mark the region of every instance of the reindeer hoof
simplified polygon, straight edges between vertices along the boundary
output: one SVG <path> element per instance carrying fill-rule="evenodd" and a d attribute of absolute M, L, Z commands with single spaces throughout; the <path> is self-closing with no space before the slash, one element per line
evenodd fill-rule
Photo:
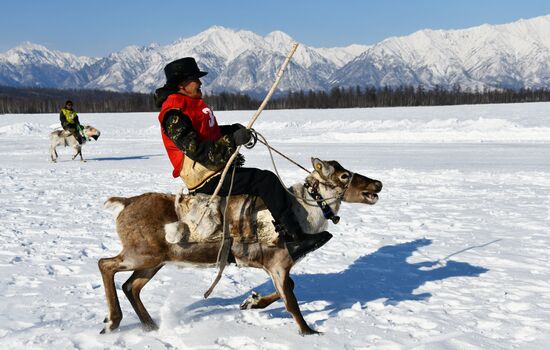
<path fill-rule="evenodd" d="M 109 325 L 108 325 L 104 327 L 100 333 L 101 334 L 107 334 L 112 332 L 118 328 L 118 325 L 117 327 L 113 327 Z"/>
<path fill-rule="evenodd" d="M 324 333 L 317 331 L 316 331 L 308 327 L 307 329 L 303 330 L 300 331 L 300 335 L 304 336 L 307 335 L 321 335 Z"/>
<path fill-rule="evenodd" d="M 241 310 L 252 309 L 254 305 L 255 306 L 261 297 L 259 294 L 254 291 L 252 291 L 251 295 L 244 300 L 240 305 L 240 308 Z"/>
<path fill-rule="evenodd" d="M 114 322 L 110 320 L 106 317 L 104 321 L 106 324 L 102 331 L 101 330 L 100 334 L 104 334 L 109 333 L 113 331 L 118 328 L 118 327 L 120 323 L 120 319 L 118 322 Z"/>
<path fill-rule="evenodd" d="M 144 330 L 148 332 L 151 331 L 155 331 L 159 329 L 159 327 L 155 324 L 157 323 L 151 322 L 153 323 L 148 323 L 143 326 Z"/>

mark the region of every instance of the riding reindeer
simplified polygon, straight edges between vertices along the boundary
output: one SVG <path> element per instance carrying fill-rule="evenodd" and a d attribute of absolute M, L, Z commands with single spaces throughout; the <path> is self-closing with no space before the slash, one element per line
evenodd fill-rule
<path fill-rule="evenodd" d="M 99 259 L 98 263 L 102 276 L 108 307 L 108 315 L 105 320 L 106 325 L 101 333 L 109 332 L 119 327 L 122 316 L 114 280 L 115 273 L 122 271 L 134 271 L 122 288 L 143 325 L 148 330 L 158 328 L 140 300 L 140 291 L 167 262 L 183 262 L 197 265 L 210 266 L 216 263 L 221 240 L 214 242 L 189 243 L 183 240 L 176 243 L 170 243 L 166 240 L 168 228 L 177 223 L 180 216 L 176 211 L 178 203 L 174 194 L 146 193 L 131 198 L 111 197 L 106 202 L 106 206 L 114 210 L 117 231 L 123 247 L 121 252 L 115 257 Z M 382 182 L 345 170 L 337 161 L 324 161 L 312 158 L 314 169 L 306 179 L 304 184 L 296 184 L 289 189 L 296 196 L 292 207 L 300 221 L 304 232 L 314 233 L 324 230 L 327 225 L 327 212 L 335 220 L 342 201 L 353 203 L 375 204 L 378 199 L 377 193 L 382 189 Z M 277 291 L 264 297 L 254 293 L 241 304 L 241 309 L 263 308 L 282 298 L 287 310 L 293 317 L 302 335 L 319 333 L 309 327 L 302 315 L 293 291 L 294 283 L 289 275 L 290 270 L 299 259 L 328 241 L 332 236 L 328 233 L 320 245 L 290 251 L 283 240 L 267 243 L 262 241 L 232 240 L 230 248 L 232 260 L 242 266 L 261 268 L 268 272 Z M 264 228 L 273 227 L 272 218 L 266 208 L 258 204 L 247 211 L 242 211 L 243 203 L 251 198 L 244 195 L 230 197 L 226 218 L 237 218 L 240 222 L 229 223 L 233 230 L 238 229 L 247 230 L 251 227 Z M 244 236 L 251 236 L 248 231 Z M 256 220 L 255 225 L 249 223 Z"/>
<path fill-rule="evenodd" d="M 82 146 L 77 140 L 75 136 L 68 131 L 60 129 L 56 129 L 50 133 L 50 154 L 52 162 L 56 162 L 58 157 L 56 150 L 57 146 L 61 146 L 62 145 L 66 147 L 68 146 L 72 147 L 76 151 L 72 158 L 73 161 L 79 154 L 82 161 L 86 162 L 83 158 L 81 151 Z M 82 140 L 82 144 L 83 144 L 92 137 L 96 142 L 100 135 L 100 131 L 92 126 L 88 125 L 85 125 L 82 130 L 83 136 Z"/>

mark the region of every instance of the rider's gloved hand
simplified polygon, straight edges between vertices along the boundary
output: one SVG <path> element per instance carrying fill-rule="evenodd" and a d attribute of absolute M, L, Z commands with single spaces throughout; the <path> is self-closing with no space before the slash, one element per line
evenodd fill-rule
<path fill-rule="evenodd" d="M 238 146 L 246 144 L 250 142 L 252 137 L 252 134 L 250 130 L 245 128 L 241 128 L 237 130 L 231 135 L 231 136 L 235 146 Z"/>

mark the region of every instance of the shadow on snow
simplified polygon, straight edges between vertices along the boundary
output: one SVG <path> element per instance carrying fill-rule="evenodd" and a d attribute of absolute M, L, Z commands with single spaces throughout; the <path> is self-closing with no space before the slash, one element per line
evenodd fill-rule
<path fill-rule="evenodd" d="M 164 156 L 164 154 L 152 154 L 150 155 L 126 156 L 114 157 L 100 157 L 88 158 L 85 160 L 90 161 L 114 161 L 133 160 L 146 160 L 152 158 L 150 157 L 155 157 Z"/>
<path fill-rule="evenodd" d="M 402 301 L 411 300 L 425 300 L 432 296 L 429 292 L 414 294 L 415 290 L 430 281 L 439 281 L 454 277 L 477 277 L 489 269 L 462 262 L 441 260 L 410 263 L 406 260 L 417 250 L 432 243 L 431 239 L 420 239 L 414 241 L 382 247 L 375 252 L 357 259 L 345 270 L 337 273 L 292 275 L 295 285 L 295 293 L 300 304 L 320 300 L 328 302 L 325 309 L 332 316 L 358 302 L 363 303 L 379 299 L 385 299 L 385 304 L 396 304 Z M 237 306 L 250 294 L 251 290 L 235 298 L 214 298 L 198 301 L 180 311 L 177 316 L 182 319 L 188 319 L 201 318 L 212 314 L 223 313 L 235 309 L 224 307 L 231 305 Z M 276 307 L 269 308 L 269 314 L 275 317 L 291 317 L 286 311 L 282 302 L 278 302 Z M 275 290 L 270 279 L 253 290 L 263 295 L 268 294 Z M 304 315 L 322 310 L 311 311 L 302 310 Z"/>

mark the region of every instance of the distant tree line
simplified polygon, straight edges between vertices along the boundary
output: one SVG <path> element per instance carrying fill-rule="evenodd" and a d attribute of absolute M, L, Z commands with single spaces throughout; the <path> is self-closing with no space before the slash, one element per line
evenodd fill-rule
<path fill-rule="evenodd" d="M 426 89 L 421 86 L 390 87 L 378 88 L 373 87 L 335 88 L 328 91 L 307 91 L 289 92 L 272 99 L 267 106 L 268 109 L 331 108 L 421 106 L 500 103 L 537 102 L 550 101 L 550 89 L 530 89 L 524 88 L 516 90 L 464 89 L 457 85 L 450 89 L 437 86 L 433 89 Z M 99 90 L 65 90 L 45 88 L 17 88 L 0 86 L 0 114 L 15 113 L 57 113 L 67 99 L 73 100 L 77 111 L 83 113 L 126 112 L 138 112 L 157 111 L 152 94 L 115 92 Z M 205 94 L 204 99 L 215 110 L 254 110 L 261 104 L 260 100 L 241 93 L 224 92 L 211 95 Z"/>
<path fill-rule="evenodd" d="M 380 88 L 370 87 L 362 88 L 358 86 L 353 88 L 334 88 L 328 91 L 289 92 L 285 97 L 276 99 L 269 103 L 269 108 L 276 109 L 317 108 L 393 107 L 402 106 L 426 106 L 472 104 L 505 103 L 534 102 L 550 101 L 550 89 L 525 89 L 513 90 L 467 89 L 463 90 L 457 85 L 451 89 L 447 89 L 437 86 L 429 91 L 421 86 L 416 87 L 410 86 L 393 88 L 389 87 Z"/>
<path fill-rule="evenodd" d="M 73 100 L 77 112 L 91 113 L 114 112 L 134 112 L 151 111 L 156 110 L 153 99 L 152 94 L 132 93 L 124 93 L 100 90 L 66 90 L 47 88 L 22 88 L 6 87 L 0 86 L 0 114 L 15 113 L 57 113 L 65 103 L 66 100 Z"/>

